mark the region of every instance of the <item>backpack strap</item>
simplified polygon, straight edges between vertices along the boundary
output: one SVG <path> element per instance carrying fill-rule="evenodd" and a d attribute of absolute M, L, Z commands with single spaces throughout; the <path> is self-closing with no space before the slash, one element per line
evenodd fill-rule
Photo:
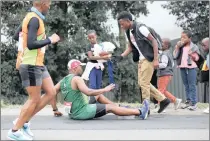
<path fill-rule="evenodd" d="M 146 37 L 140 32 L 139 28 L 142 26 L 148 27 L 146 25 L 142 23 L 137 23 L 136 21 L 136 33 L 139 38 L 142 39 L 149 41 L 147 37 Z"/>
<path fill-rule="evenodd" d="M 136 31 L 137 37 L 148 42 L 152 48 L 152 42 L 140 32 L 139 28 L 142 26 L 144 26 L 148 28 L 146 25 L 142 23 L 136 23 Z M 149 30 L 150 29 L 148 29 L 148 30 Z"/>
<path fill-rule="evenodd" d="M 157 34 L 154 30 L 154 29 L 151 28 L 142 23 L 136 23 L 136 32 L 138 37 L 145 40 L 152 46 L 153 46 L 151 41 L 146 37 L 143 35 L 142 34 L 139 30 L 139 33 L 138 31 L 141 26 L 145 26 L 156 40 L 158 44 L 158 48 L 159 50 L 161 45 L 162 47 L 162 44 L 160 40 L 159 41 L 158 37 L 155 37 L 160 35 L 157 35 Z M 156 35 L 154 35 L 155 33 Z M 154 34 L 153 33 L 154 31 Z M 140 34 L 142 35 L 139 35 Z"/>

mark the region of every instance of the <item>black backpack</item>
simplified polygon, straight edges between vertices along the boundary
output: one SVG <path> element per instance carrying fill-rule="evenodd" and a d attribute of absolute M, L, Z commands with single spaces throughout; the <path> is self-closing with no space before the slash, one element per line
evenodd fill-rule
<path fill-rule="evenodd" d="M 162 40 L 160 36 L 153 28 L 149 27 L 144 24 L 141 23 L 137 23 L 136 30 L 136 31 L 138 31 L 141 26 L 143 26 L 147 27 L 150 32 L 152 35 L 157 41 L 158 45 L 158 49 L 161 50 L 162 50 Z M 141 38 L 142 38 L 142 36 L 143 36 L 144 41 L 145 39 L 152 47 L 152 43 L 148 38 L 147 39 L 144 35 L 139 36 L 141 35 L 138 35 L 140 32 L 137 32 L 137 33 L 137 36 Z"/>

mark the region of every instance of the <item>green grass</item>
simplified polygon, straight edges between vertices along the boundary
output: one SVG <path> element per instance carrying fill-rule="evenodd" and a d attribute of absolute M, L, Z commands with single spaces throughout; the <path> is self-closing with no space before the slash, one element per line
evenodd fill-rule
<path fill-rule="evenodd" d="M 200 109 L 204 109 L 208 107 L 209 107 L 209 103 L 197 103 L 197 107 Z"/>
<path fill-rule="evenodd" d="M 1 108 L 3 108 L 7 106 L 5 105 L 3 100 L 1 100 Z"/>

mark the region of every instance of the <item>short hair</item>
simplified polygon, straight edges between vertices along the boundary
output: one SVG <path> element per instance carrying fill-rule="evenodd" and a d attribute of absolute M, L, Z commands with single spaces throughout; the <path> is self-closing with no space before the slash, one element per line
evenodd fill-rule
<path fill-rule="evenodd" d="M 87 32 L 87 36 L 88 35 L 93 33 L 96 34 L 96 31 L 94 30 L 88 30 Z"/>
<path fill-rule="evenodd" d="M 207 38 L 204 38 L 203 37 L 202 42 L 209 41 L 209 37 L 205 37 Z"/>
<path fill-rule="evenodd" d="M 188 38 L 192 38 L 192 32 L 188 30 L 184 30 L 182 33 L 186 34 L 188 37 Z"/>
<path fill-rule="evenodd" d="M 168 48 L 168 50 L 171 46 L 171 40 L 168 38 L 163 38 L 166 42 L 167 40 Z"/>
<path fill-rule="evenodd" d="M 117 16 L 117 20 L 126 19 L 130 21 L 134 20 L 132 18 L 132 16 L 129 12 L 125 11 L 124 11 L 118 14 L 120 15 Z"/>

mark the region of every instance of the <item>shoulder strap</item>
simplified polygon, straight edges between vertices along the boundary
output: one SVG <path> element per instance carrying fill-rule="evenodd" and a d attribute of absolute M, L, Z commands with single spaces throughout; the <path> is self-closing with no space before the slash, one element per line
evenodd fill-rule
<path fill-rule="evenodd" d="M 147 26 L 144 24 L 140 23 L 136 23 L 136 33 L 139 38 L 146 40 L 149 40 L 140 32 L 139 28 L 142 26 Z"/>
<path fill-rule="evenodd" d="M 136 33 L 138 37 L 139 38 L 144 40 L 148 42 L 152 48 L 152 42 L 140 32 L 139 28 L 142 26 L 144 26 L 148 28 L 146 25 L 142 23 L 136 23 Z M 148 30 L 149 30 L 150 29 L 148 29 Z"/>

